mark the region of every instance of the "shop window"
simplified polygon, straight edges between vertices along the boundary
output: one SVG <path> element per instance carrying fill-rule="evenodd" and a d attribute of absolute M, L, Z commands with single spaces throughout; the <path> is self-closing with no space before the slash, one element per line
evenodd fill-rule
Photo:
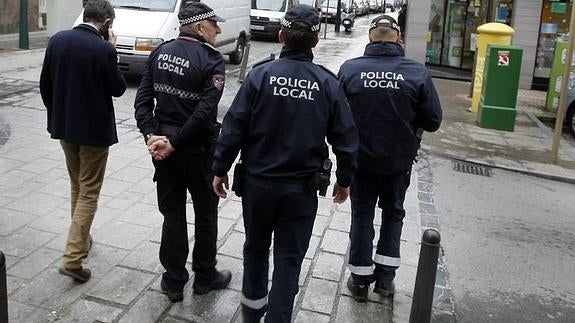
<path fill-rule="evenodd" d="M 558 1 L 544 0 L 542 9 L 540 30 L 534 74 L 534 83 L 540 84 L 542 87 L 546 87 L 552 66 L 554 50 L 556 41 L 562 37 L 567 37 L 569 27 L 572 4 L 565 1 Z"/>
<path fill-rule="evenodd" d="M 437 64 L 470 70 L 473 68 L 477 34 L 476 31 L 479 26 L 487 22 L 494 21 L 511 24 L 511 16 L 513 0 L 431 0 L 431 5 L 426 57 L 428 63 Z"/>
<path fill-rule="evenodd" d="M 443 17 L 445 9 L 445 4 L 444 0 L 431 0 L 431 6 L 427 42 L 426 61 L 433 64 L 441 64 L 441 57 L 443 37 Z"/>

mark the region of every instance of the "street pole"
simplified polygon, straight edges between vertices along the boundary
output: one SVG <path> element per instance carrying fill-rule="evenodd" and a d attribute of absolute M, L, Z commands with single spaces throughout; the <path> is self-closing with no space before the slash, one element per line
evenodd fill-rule
<path fill-rule="evenodd" d="M 325 21 L 324 28 L 324 39 L 326 39 L 327 27 L 327 16 L 329 9 L 329 0 L 327 0 L 326 8 L 326 12 L 324 14 Z"/>
<path fill-rule="evenodd" d="M 572 8 L 570 21 L 568 42 L 562 79 L 560 95 L 556 118 L 553 141 L 551 152 L 551 161 L 554 165 L 558 163 L 558 154 L 564 119 L 567 107 L 567 103 L 569 88 L 571 68 L 572 65 L 573 45 L 575 37 L 575 8 Z"/>
<path fill-rule="evenodd" d="M 19 36 L 19 49 L 29 49 L 29 45 L 28 22 L 28 0 L 20 0 L 20 13 Z"/>
<path fill-rule="evenodd" d="M 335 32 L 338 33 L 340 32 L 340 26 L 341 8 L 341 0 L 336 0 L 338 1 L 337 4 L 336 14 L 335 21 Z"/>

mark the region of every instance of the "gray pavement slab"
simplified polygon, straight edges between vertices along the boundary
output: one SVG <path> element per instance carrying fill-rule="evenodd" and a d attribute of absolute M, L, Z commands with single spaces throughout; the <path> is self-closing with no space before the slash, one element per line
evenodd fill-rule
<path fill-rule="evenodd" d="M 130 304 L 144 289 L 148 287 L 155 277 L 153 274 L 146 273 L 122 267 L 115 267 L 107 273 L 96 286 L 90 289 L 87 295 L 107 301 L 119 304 L 126 305 Z"/>

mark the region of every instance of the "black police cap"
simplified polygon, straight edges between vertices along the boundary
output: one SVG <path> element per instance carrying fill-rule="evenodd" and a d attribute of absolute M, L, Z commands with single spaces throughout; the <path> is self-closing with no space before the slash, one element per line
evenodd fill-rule
<path fill-rule="evenodd" d="M 225 20 L 215 14 L 214 10 L 205 4 L 200 2 L 189 1 L 184 4 L 180 10 L 178 14 L 179 21 L 181 26 L 208 19 L 218 22 L 224 22 Z"/>
<path fill-rule="evenodd" d="M 387 27 L 396 30 L 398 33 L 402 31 L 399 25 L 393 17 L 386 15 L 381 15 L 372 20 L 371 25 L 370 23 L 369 31 L 377 27 Z"/>
<path fill-rule="evenodd" d="M 320 28 L 320 19 L 318 11 L 314 7 L 307 5 L 303 4 L 299 4 L 289 9 L 282 20 L 282 26 L 288 29 L 293 29 L 293 22 L 302 22 L 306 24 L 307 28 L 302 29 L 305 31 L 314 32 L 319 32 Z M 299 27 L 298 30 L 302 30 Z"/>

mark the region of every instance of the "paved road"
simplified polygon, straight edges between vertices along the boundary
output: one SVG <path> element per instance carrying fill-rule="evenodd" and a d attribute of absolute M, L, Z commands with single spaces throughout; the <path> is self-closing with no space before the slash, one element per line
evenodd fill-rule
<path fill-rule="evenodd" d="M 454 172 L 453 161 L 432 156 L 430 163 L 435 185 L 435 198 L 440 214 L 444 253 L 451 289 L 455 298 L 458 322 L 575 322 L 575 313 L 575 205 L 572 201 L 575 195 L 575 185 L 495 169 L 490 177 Z"/>

